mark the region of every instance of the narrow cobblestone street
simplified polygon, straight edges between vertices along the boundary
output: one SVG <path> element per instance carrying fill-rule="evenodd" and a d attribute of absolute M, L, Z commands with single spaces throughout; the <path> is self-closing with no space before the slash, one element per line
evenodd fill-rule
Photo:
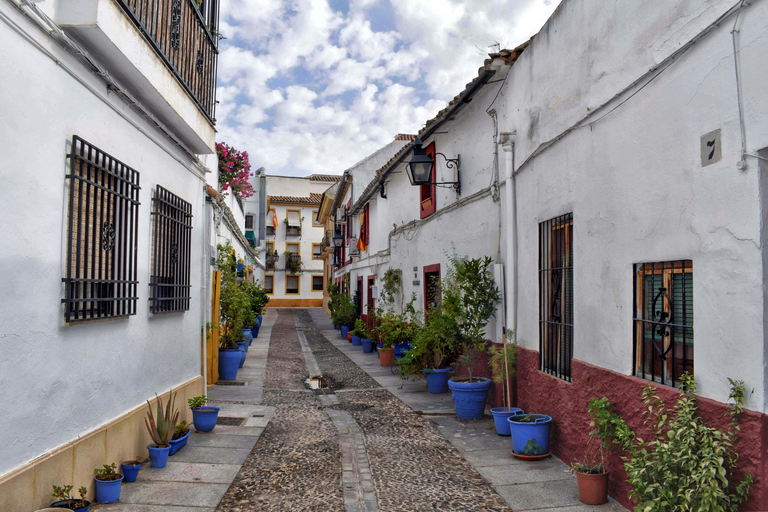
<path fill-rule="evenodd" d="M 329 342 L 317 329 L 306 311 L 281 309 L 272 330 L 262 404 L 276 407 L 275 414 L 218 507 L 219 512 L 254 510 L 272 511 L 293 510 L 322 511 L 424 511 L 428 510 L 497 511 L 510 510 L 504 501 L 434 426 L 385 390 Z M 313 364 L 330 384 L 323 395 L 315 395 L 304 383 Z M 306 363 L 300 340 L 302 335 L 311 351 Z"/>

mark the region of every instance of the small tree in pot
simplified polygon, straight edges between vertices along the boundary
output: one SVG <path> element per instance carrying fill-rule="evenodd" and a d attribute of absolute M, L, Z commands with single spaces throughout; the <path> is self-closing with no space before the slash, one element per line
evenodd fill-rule
<path fill-rule="evenodd" d="M 493 260 L 489 257 L 472 259 L 465 256 L 461 257 L 454 255 L 449 258 L 449 266 L 446 278 L 442 284 L 442 293 L 441 306 L 444 313 L 455 319 L 462 341 L 462 350 L 456 362 L 466 368 L 469 378 L 465 379 L 450 378 L 449 387 L 452 391 L 457 414 L 463 418 L 479 418 L 483 416 L 487 394 L 491 381 L 486 378 L 475 378 L 473 374 L 475 365 L 487 347 L 484 329 L 489 319 L 495 315 L 495 309 L 501 298 L 501 293 L 496 285 L 490 267 Z"/>

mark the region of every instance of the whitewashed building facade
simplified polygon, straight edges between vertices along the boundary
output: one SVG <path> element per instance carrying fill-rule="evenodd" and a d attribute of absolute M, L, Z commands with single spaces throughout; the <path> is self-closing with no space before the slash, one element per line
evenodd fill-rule
<path fill-rule="evenodd" d="M 444 270 L 449 253 L 494 257 L 506 297 L 497 322 L 515 330 L 520 348 L 517 383 L 517 403 L 527 411 L 553 415 L 552 446 L 556 454 L 568 461 L 581 454 L 590 422 L 585 406 L 592 397 L 606 395 L 634 427 L 639 427 L 640 390 L 649 380 L 657 382 L 661 397 L 672 399 L 682 371 L 694 372 L 698 387 L 700 413 L 712 424 L 723 425 L 730 377 L 745 381 L 748 393 L 739 444 L 740 468 L 756 477 L 746 510 L 768 509 L 765 430 L 767 419 L 766 323 L 765 172 L 768 168 L 768 85 L 763 67 L 768 56 L 768 4 L 702 0 L 653 7 L 639 1 L 610 4 L 596 0 L 564 0 L 540 32 L 521 47 L 492 55 L 473 82 L 418 134 L 435 161 L 437 182 L 455 182 L 458 174 L 445 161 L 459 159 L 461 192 L 450 186 L 420 189 L 409 184 L 404 168 L 413 156 L 410 147 L 381 168 L 348 212 L 354 217 L 370 212 L 369 248 L 355 264 L 375 280 L 389 267 L 402 269 L 406 298 L 416 292 L 420 308 L 429 300 L 428 277 Z M 627 487 L 619 459 L 611 458 L 611 494 L 628 506 Z M 485 334 L 492 339 L 501 331 L 492 324 Z"/>

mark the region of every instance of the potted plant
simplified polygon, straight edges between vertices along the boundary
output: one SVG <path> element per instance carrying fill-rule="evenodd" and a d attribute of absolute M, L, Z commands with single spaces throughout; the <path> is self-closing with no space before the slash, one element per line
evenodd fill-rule
<path fill-rule="evenodd" d="M 171 448 L 169 455 L 173 455 L 186 445 L 188 439 L 191 431 L 186 421 L 181 421 L 174 429 L 173 438 L 170 440 Z"/>
<path fill-rule="evenodd" d="M 492 371 L 494 382 L 502 385 L 502 400 L 505 406 L 491 409 L 497 433 L 504 436 L 511 435 L 507 418 L 513 415 L 520 414 L 524 410 L 512 406 L 512 401 L 510 389 L 510 379 L 516 374 L 517 354 L 517 347 L 514 330 L 507 330 L 504 334 L 501 347 L 497 346 L 491 346 L 489 361 Z"/>
<path fill-rule="evenodd" d="M 347 339 L 349 333 L 354 325 L 357 318 L 357 310 L 353 301 L 346 295 L 342 294 L 339 296 L 338 317 L 341 327 L 341 334 L 343 339 Z"/>
<path fill-rule="evenodd" d="M 423 371 L 426 378 L 428 392 L 435 394 L 448 392 L 448 381 L 452 369 L 451 365 L 456 357 L 459 338 L 458 325 L 452 317 L 440 312 L 438 308 L 434 308 L 427 313 L 427 317 L 423 327 L 412 329 L 413 337 L 410 349 L 400 361 L 401 375 L 416 374 Z"/>
<path fill-rule="evenodd" d="M 137 457 L 136 459 L 128 460 L 122 462 L 121 467 L 124 477 L 124 482 L 135 482 L 136 480 L 143 461 Z"/>
<path fill-rule="evenodd" d="M 448 383 L 452 393 L 457 415 L 462 418 L 474 419 L 483 417 L 488 390 L 492 380 L 485 378 L 474 378 L 473 371 L 481 353 L 485 351 L 487 344 L 484 339 L 484 328 L 489 319 L 495 315 L 495 309 L 502 297 L 496 285 L 490 267 L 493 260 L 489 257 L 473 259 L 455 256 L 450 256 L 450 262 L 446 278 L 441 287 L 441 306 L 445 314 L 453 317 L 456 321 L 462 341 L 462 350 L 457 362 L 467 370 L 468 378 L 451 377 Z"/>
<path fill-rule="evenodd" d="M 208 401 L 207 397 L 203 396 L 197 396 L 192 398 L 188 399 L 188 404 L 192 412 L 193 418 L 193 425 L 198 432 L 209 432 L 213 430 L 216 424 L 220 408 L 206 405 Z"/>
<path fill-rule="evenodd" d="M 597 430 L 591 430 L 586 444 L 583 458 L 571 461 L 569 472 L 576 474 L 580 502 L 590 505 L 600 505 L 607 502 L 609 473 L 605 466 L 603 446 L 596 434 Z M 596 428 L 594 419 L 590 425 L 592 429 Z"/>
<path fill-rule="evenodd" d="M 72 485 L 59 486 L 53 485 L 52 497 L 59 499 L 51 504 L 51 508 L 59 508 L 68 509 L 77 512 L 88 512 L 91 502 L 85 499 L 88 490 L 84 487 L 79 487 L 78 492 L 80 498 L 74 498 L 71 494 L 73 487 Z"/>
<path fill-rule="evenodd" d="M 367 329 L 365 323 L 360 319 L 356 319 L 354 327 L 350 332 L 352 337 L 352 344 L 355 346 L 360 346 L 362 338 L 367 337 Z"/>
<path fill-rule="evenodd" d="M 549 442 L 550 426 L 552 419 L 549 415 L 528 413 L 509 416 L 507 420 L 510 426 L 510 431 L 513 444 L 513 450 L 512 454 L 517 458 L 525 460 L 537 460 L 549 456 Z"/>
<path fill-rule="evenodd" d="M 217 261 L 217 267 L 221 272 L 220 311 L 220 324 L 225 329 L 220 338 L 219 363 L 219 377 L 224 380 L 235 380 L 241 360 L 241 355 L 237 343 L 243 341 L 243 335 L 242 331 L 250 309 L 250 298 L 238 281 L 234 270 L 235 262 L 231 246 L 228 241 L 225 245 L 219 245 Z"/>
<path fill-rule="evenodd" d="M 147 416 L 144 420 L 148 431 L 154 443 L 147 445 L 149 453 L 150 460 L 152 467 L 156 467 L 160 468 L 165 467 L 169 453 L 171 448 L 170 443 L 179 415 L 179 411 L 174 407 L 176 394 L 171 389 L 167 404 L 164 408 L 162 399 L 157 397 L 156 409 L 157 407 L 156 417 L 152 412 L 152 406 L 147 400 L 148 408 Z"/>
<path fill-rule="evenodd" d="M 121 486 L 124 476 L 116 472 L 116 465 L 113 463 L 109 465 L 105 465 L 100 469 L 96 469 L 94 478 L 96 499 L 97 503 L 115 503 L 120 497 Z"/>

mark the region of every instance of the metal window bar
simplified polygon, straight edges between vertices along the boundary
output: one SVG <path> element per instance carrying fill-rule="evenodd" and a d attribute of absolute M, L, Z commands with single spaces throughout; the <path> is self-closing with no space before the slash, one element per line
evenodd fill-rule
<path fill-rule="evenodd" d="M 643 263 L 634 265 L 634 337 L 633 366 L 635 376 L 674 387 L 678 386 L 680 376 L 686 371 L 693 375 L 694 343 L 693 320 L 693 269 L 691 260 L 677 260 L 679 261 Z"/>
<path fill-rule="evenodd" d="M 218 23 L 218 0 L 214 0 L 210 7 L 210 19 L 207 23 L 194 0 L 116 0 L 122 9 L 147 40 L 161 59 L 182 85 L 210 122 L 215 124 L 216 91 L 215 84 L 218 51 L 217 47 L 218 41 L 214 33 Z"/>
<path fill-rule="evenodd" d="M 540 323 L 540 370 L 570 382 L 573 352 L 573 220 L 572 213 L 568 213 L 539 224 L 539 301 Z"/>
<path fill-rule="evenodd" d="M 150 309 L 153 314 L 160 313 L 185 311 L 189 309 L 191 296 L 190 270 L 191 256 L 192 205 L 158 184 L 153 199 L 153 236 L 152 273 L 150 277 Z"/>
<path fill-rule="evenodd" d="M 61 301 L 65 307 L 65 321 L 72 322 L 132 315 L 136 314 L 137 290 L 137 254 L 139 190 L 139 173 L 110 155 L 75 135 L 72 140 L 69 158 L 69 173 L 65 176 L 69 181 L 68 227 L 66 277 L 63 278 L 65 298 Z"/>

